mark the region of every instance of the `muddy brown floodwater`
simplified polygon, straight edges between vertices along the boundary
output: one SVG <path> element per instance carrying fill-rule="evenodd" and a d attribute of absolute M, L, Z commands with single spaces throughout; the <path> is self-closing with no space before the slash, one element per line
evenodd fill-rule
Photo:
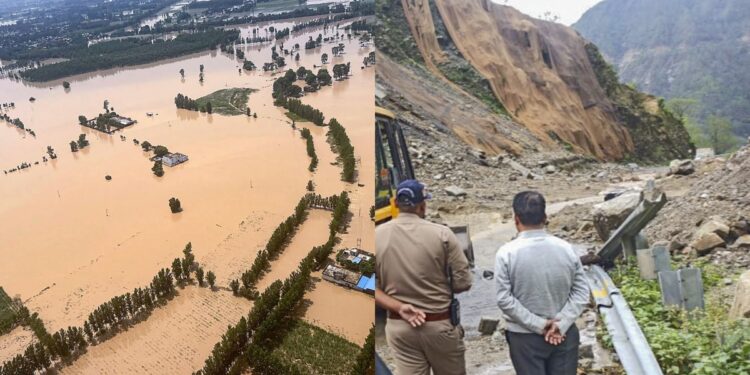
<path fill-rule="evenodd" d="M 0 123 L 0 170 L 8 170 L 23 162 L 41 161 L 48 145 L 55 149 L 58 159 L 0 177 L 0 284 L 12 296 L 18 295 L 32 311 L 38 312 L 50 331 L 82 323 L 91 311 L 112 297 L 148 285 L 157 270 L 168 266 L 190 240 L 197 260 L 207 269 L 216 273 L 220 287 L 246 270 L 278 224 L 290 214 L 312 178 L 317 192 L 327 196 L 347 190 L 352 198 L 352 220 L 340 246 L 358 246 L 371 252 L 374 248 L 374 226 L 368 215 L 372 205 L 374 68 L 360 69 L 362 60 L 373 48 L 361 48 L 357 39 L 343 40 L 347 54 L 332 59 L 332 63 L 352 62 L 352 77 L 301 99 L 343 123 L 354 145 L 361 185 L 342 182 L 323 128 L 301 123 L 312 131 L 321 166 L 314 174 L 307 171 L 309 160 L 298 131 L 292 130 L 283 110 L 272 105 L 272 73 L 238 71 L 241 64 L 232 57 L 216 50 L 152 64 L 66 78 L 72 88 L 64 91 L 60 81 L 34 85 L 5 79 L 0 80 L 0 102 L 15 102 L 16 108 L 8 112 L 36 132 L 36 138 Z M 249 311 L 248 301 L 187 287 L 173 301 L 130 330 L 90 350 L 70 372 L 118 372 L 120 362 L 129 369 L 197 369 L 228 325 Z M 322 283 L 305 297 L 311 303 L 304 317 L 361 345 L 372 322 L 372 298 Z M 249 96 L 249 107 L 259 118 L 202 114 L 175 109 L 174 98 L 178 92 L 194 98 L 231 86 L 260 89 Z M 288 276 L 311 247 L 325 242 L 330 213 L 313 210 L 288 249 L 260 284 Z M 77 125 L 79 115 L 92 117 L 101 112 L 105 98 L 117 113 L 134 118 L 139 123 L 111 136 Z M 133 138 L 189 155 L 189 162 L 169 169 L 161 179 L 152 175 L 149 155 L 133 144 Z M 332 43 L 318 49 L 300 52 L 301 61 L 287 57 L 288 68 L 319 66 L 321 53 L 331 54 Z M 271 44 L 243 46 L 247 58 L 259 66 L 270 60 Z M 321 28 L 307 29 L 283 41 L 287 48 L 325 31 Z M 86 133 L 91 146 L 72 154 L 68 143 Z M 167 204 L 170 197 L 179 197 L 185 212 L 171 215 Z M 332 302 L 357 312 L 356 316 L 333 316 Z M 16 349 L 0 351 L 0 362 L 10 358 Z M 198 73 L 200 64 L 205 65 L 205 81 L 199 84 Z M 243 32 L 270 24 L 242 26 Z M 291 22 L 278 22 L 277 27 L 288 27 Z M 178 70 L 186 69 L 182 80 Z"/>

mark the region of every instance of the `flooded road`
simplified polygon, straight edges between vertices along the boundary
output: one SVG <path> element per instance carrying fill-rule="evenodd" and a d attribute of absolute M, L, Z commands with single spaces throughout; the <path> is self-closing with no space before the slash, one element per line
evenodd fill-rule
<path fill-rule="evenodd" d="M 148 284 L 159 268 L 168 267 L 190 240 L 197 261 L 217 275 L 217 284 L 224 286 L 248 267 L 275 227 L 290 214 L 312 178 L 321 194 L 328 195 L 348 190 L 352 197 L 352 221 L 342 245 L 374 249 L 373 225 L 369 218 L 369 208 L 373 203 L 371 179 L 362 177 L 362 186 L 340 182 L 340 167 L 331 165 L 334 156 L 325 140 L 325 128 L 311 127 L 321 167 L 313 174 L 307 171 L 309 160 L 298 131 L 292 130 L 283 110 L 271 104 L 272 73 L 238 71 L 240 63 L 231 56 L 214 51 L 146 65 L 67 78 L 72 88 L 63 90 L 61 80 L 39 85 L 0 79 L 0 102 L 16 102 L 8 116 L 19 118 L 37 134 L 36 138 L 0 123 L 0 170 L 8 170 L 23 162 L 32 163 L 32 168 L 0 176 L 0 237 L 4 245 L 0 250 L 0 283 L 10 295 L 20 295 L 30 309 L 40 314 L 50 332 L 69 325 L 80 325 L 92 309 L 114 296 Z M 352 77 L 301 99 L 323 111 L 327 118 L 335 117 L 346 127 L 355 149 L 360 176 L 374 175 L 372 135 L 374 68 L 358 69 L 370 49 L 360 49 L 357 39 L 339 41 L 346 45 L 347 54 L 332 62 L 352 61 Z M 195 98 L 232 86 L 259 89 L 249 97 L 249 106 L 259 117 L 210 115 L 175 109 L 174 97 L 179 93 Z M 103 111 L 104 99 L 118 113 L 139 122 L 112 136 L 79 126 L 77 116 L 92 117 Z M 164 145 L 191 158 L 187 163 L 166 169 L 161 179 L 152 174 L 149 155 L 133 144 L 133 139 Z M 373 320 L 337 320 L 348 338 L 361 345 Z M 331 43 L 314 51 L 301 51 L 299 63 L 287 56 L 288 68 L 320 66 L 320 53 L 330 53 Z M 313 305 L 327 298 L 335 298 L 343 305 L 373 301 L 334 290 L 310 295 Z M 270 44 L 245 46 L 246 57 L 259 66 L 270 60 Z M 311 28 L 284 41 L 285 46 L 302 43 L 311 35 L 323 34 L 323 28 Z M 84 133 L 92 144 L 78 153 L 71 153 L 68 143 Z M 179 197 L 185 212 L 171 215 L 167 204 L 170 197 Z M 47 146 L 53 146 L 59 158 L 33 166 L 45 154 Z M 157 328 L 168 315 L 154 313 L 147 322 Z M 274 263 L 273 271 L 283 276 L 288 263 Z M 163 359 L 176 353 L 172 348 L 153 353 Z M 187 337 L 176 340 L 187 346 L 204 345 Z M 199 65 L 205 65 L 205 82 L 198 82 Z M 249 308 L 238 299 L 237 304 L 246 313 Z M 140 346 L 135 338 L 122 344 Z M 191 299 L 193 294 L 182 294 L 179 299 Z M 184 80 L 178 70 L 185 69 Z"/>

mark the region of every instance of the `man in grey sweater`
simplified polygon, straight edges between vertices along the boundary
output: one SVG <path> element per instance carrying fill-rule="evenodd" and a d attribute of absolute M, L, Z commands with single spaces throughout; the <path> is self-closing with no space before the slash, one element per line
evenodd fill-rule
<path fill-rule="evenodd" d="M 541 194 L 531 191 L 518 193 L 514 198 L 513 205 L 516 227 L 519 233 L 516 239 L 502 246 L 496 254 L 495 277 L 497 303 L 507 319 L 506 338 L 509 344 L 511 360 L 518 375 L 533 375 L 550 374 L 575 375 L 577 370 L 579 335 L 575 322 L 589 300 L 589 292 L 580 261 L 571 244 L 546 232 L 544 228 L 546 222 L 545 201 Z"/>

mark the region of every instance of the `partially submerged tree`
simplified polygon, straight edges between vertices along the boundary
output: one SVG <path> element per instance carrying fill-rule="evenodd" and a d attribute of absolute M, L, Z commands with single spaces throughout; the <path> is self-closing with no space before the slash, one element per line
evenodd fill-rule
<path fill-rule="evenodd" d="M 174 197 L 171 197 L 169 201 L 169 206 L 172 213 L 177 213 L 182 212 L 182 209 L 180 200 Z"/>

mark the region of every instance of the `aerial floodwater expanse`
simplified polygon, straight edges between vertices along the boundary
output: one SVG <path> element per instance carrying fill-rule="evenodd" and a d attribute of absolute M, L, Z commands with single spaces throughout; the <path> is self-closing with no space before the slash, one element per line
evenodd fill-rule
<path fill-rule="evenodd" d="M 0 77 L 0 237 L 0 367 L 19 360 L 29 350 L 48 351 L 49 362 L 36 368 L 56 367 L 62 374 L 143 373 L 221 373 L 231 367 L 242 372 L 265 373 L 264 366 L 294 366 L 303 373 L 350 373 L 373 324 L 373 297 L 322 280 L 320 269 L 345 247 L 374 251 L 374 224 L 370 217 L 374 148 L 373 136 L 374 48 L 363 25 L 375 22 L 368 15 L 337 18 L 333 8 L 330 14 L 219 26 L 215 30 L 237 35 L 202 50 L 166 59 L 42 81 L 8 73 Z M 316 88 L 274 95 L 275 81 L 302 68 L 313 73 L 314 78 L 295 77 L 295 85 Z M 324 127 L 309 121 L 290 104 L 295 99 L 323 113 Z M 222 337 L 236 334 L 229 326 L 242 327 L 245 342 L 235 350 L 224 349 Z M 351 145 L 342 145 L 330 131 L 332 119 L 343 127 Z M 353 148 L 354 175 L 345 177 L 346 150 Z M 316 80 L 322 67 L 331 74 L 330 85 Z M 67 341 L 66 353 L 54 353 L 52 342 Z M 289 315 L 281 307 L 288 299 L 295 306 Z M 188 15 L 196 11 L 186 2 L 180 2 Z M 263 337 L 264 330 L 277 332 L 278 337 Z M 273 326 L 274 320 L 283 320 L 284 330 Z M 294 286 L 303 285 L 296 301 Z M 254 362 L 261 352 L 266 363 Z M 317 166 L 312 168 L 310 155 L 315 155 Z M 147 18 L 149 28 L 159 22 Z M 158 20 L 170 14 L 160 10 Z"/>

